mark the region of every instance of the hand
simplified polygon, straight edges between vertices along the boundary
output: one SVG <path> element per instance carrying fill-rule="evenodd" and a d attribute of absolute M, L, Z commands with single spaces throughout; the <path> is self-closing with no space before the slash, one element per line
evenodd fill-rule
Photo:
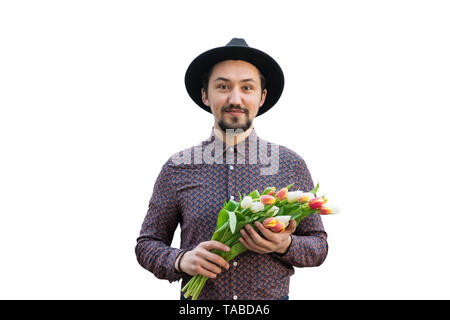
<path fill-rule="evenodd" d="M 290 235 L 295 231 L 296 225 L 295 220 L 291 220 L 287 228 L 283 232 L 277 233 L 265 228 L 263 224 L 257 221 L 256 220 L 255 225 L 260 232 L 261 232 L 262 236 L 257 233 L 249 224 L 245 226 L 245 231 L 243 228 L 241 232 L 242 237 L 239 239 L 244 246 L 248 249 L 255 252 L 260 253 L 266 253 L 275 252 L 280 254 L 284 254 L 288 249 L 292 240 Z"/>
<path fill-rule="evenodd" d="M 215 249 L 225 251 L 230 251 L 229 247 L 217 241 L 212 240 L 199 243 L 193 250 L 188 251 L 183 255 L 179 264 L 181 271 L 193 276 L 199 274 L 211 278 L 216 278 L 217 274 L 220 274 L 222 271 L 221 267 L 228 269 L 229 265 L 227 261 L 218 255 L 209 251 Z M 177 261 L 175 261 L 175 266 L 177 266 Z"/>

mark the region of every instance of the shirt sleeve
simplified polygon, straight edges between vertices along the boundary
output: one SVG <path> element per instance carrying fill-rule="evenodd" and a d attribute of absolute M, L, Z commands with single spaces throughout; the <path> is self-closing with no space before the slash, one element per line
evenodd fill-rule
<path fill-rule="evenodd" d="M 142 267 L 151 272 L 158 278 L 162 279 L 166 279 L 171 282 L 176 281 L 181 279 L 181 273 L 177 272 L 174 265 L 175 260 L 181 249 L 171 247 L 173 236 L 180 219 L 177 203 L 176 190 L 173 185 L 171 167 L 169 159 L 164 165 L 155 183 L 153 191 L 145 218 L 139 235 L 135 249 L 136 256 L 139 263 Z"/>
<path fill-rule="evenodd" d="M 312 267 L 321 265 L 324 261 L 328 252 L 327 233 L 325 232 L 321 217 L 319 214 L 313 214 L 301 220 L 295 231 L 291 236 L 292 239 L 291 244 L 286 253 L 282 254 L 282 255 L 274 253 L 275 256 L 285 263 L 297 267 Z M 304 160 L 298 156 L 298 167 L 296 167 L 296 180 L 302 191 L 309 191 L 313 189 L 314 185 L 311 176 Z"/>

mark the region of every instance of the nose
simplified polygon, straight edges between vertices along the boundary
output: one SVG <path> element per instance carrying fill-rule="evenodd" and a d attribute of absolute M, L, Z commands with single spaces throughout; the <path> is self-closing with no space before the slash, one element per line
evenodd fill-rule
<path fill-rule="evenodd" d="M 238 87 L 234 87 L 230 92 L 229 99 L 228 103 L 231 105 L 241 105 L 242 103 L 241 98 L 241 94 Z"/>

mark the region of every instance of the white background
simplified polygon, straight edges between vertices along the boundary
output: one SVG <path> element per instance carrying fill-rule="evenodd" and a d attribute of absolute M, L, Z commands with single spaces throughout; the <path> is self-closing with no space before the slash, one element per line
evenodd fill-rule
<path fill-rule="evenodd" d="M 180 284 L 158 279 L 139 265 L 133 252 L 156 177 L 169 155 L 208 138 L 214 119 L 191 101 L 184 88 L 184 74 L 189 63 L 201 52 L 226 44 L 233 37 L 244 37 L 249 45 L 269 53 L 284 68 L 286 88 L 276 107 L 254 121 L 256 132 L 264 139 L 290 147 L 304 158 L 314 179 L 330 199 L 341 207 L 341 214 L 322 218 L 329 237 L 329 254 L 323 266 L 297 270 L 291 281 L 290 299 L 449 299 L 449 226 L 448 111 L 450 104 L 450 7 L 447 1 L 157 1 L 89 1 L 1 1 L 0 11 L 0 299 L 179 299 Z M 172 246 L 179 247 L 178 230 Z"/>

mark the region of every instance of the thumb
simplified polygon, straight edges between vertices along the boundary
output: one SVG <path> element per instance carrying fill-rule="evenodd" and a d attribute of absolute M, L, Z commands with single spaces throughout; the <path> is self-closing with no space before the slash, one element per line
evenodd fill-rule
<path fill-rule="evenodd" d="M 293 218 L 292 221 L 291 219 L 287 228 L 284 230 L 290 233 L 293 233 L 295 231 L 296 227 L 296 222 Z"/>

